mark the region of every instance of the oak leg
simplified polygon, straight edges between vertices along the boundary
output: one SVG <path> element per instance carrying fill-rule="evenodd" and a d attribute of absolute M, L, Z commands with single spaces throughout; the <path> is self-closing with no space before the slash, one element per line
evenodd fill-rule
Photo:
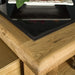
<path fill-rule="evenodd" d="M 24 65 L 24 75 L 35 75 L 29 67 L 25 64 Z"/>

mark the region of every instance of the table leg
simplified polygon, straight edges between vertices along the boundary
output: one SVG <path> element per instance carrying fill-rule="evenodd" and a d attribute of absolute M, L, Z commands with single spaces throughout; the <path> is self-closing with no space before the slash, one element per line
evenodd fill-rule
<path fill-rule="evenodd" d="M 29 67 L 25 64 L 24 65 L 24 75 L 35 75 Z"/>

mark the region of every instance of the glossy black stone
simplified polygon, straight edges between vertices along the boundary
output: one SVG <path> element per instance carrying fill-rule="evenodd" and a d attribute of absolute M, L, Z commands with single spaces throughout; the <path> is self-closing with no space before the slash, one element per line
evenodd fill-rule
<path fill-rule="evenodd" d="M 11 19 L 12 23 L 14 23 L 15 26 L 18 27 L 20 30 L 23 31 L 25 34 L 27 34 L 29 37 L 32 38 L 33 40 L 36 40 L 48 34 L 60 29 L 61 28 L 65 27 L 65 26 L 70 25 L 71 23 L 75 22 L 75 5 L 74 6 L 61 6 L 62 8 L 64 8 L 68 10 L 67 13 L 65 11 L 63 11 L 63 13 L 61 11 L 64 10 L 62 9 L 62 10 L 59 8 L 61 11 L 59 11 L 59 14 L 57 16 L 55 16 L 53 18 L 57 17 L 57 16 L 62 16 L 63 18 L 69 18 L 69 14 L 70 14 L 71 20 L 66 20 L 64 19 L 64 20 L 61 20 L 60 19 L 58 20 L 57 19 L 52 21 L 51 20 L 40 20 L 39 22 L 38 20 L 36 21 L 36 19 L 35 20 L 27 20 L 25 21 L 25 20 L 22 20 L 23 19 L 23 16 L 28 16 L 28 17 L 26 17 L 26 18 L 33 17 L 29 15 L 25 15 L 25 14 L 30 14 L 30 12 L 28 13 L 29 9 L 26 10 L 27 12 L 24 11 L 23 9 L 22 11 L 24 11 L 23 13 L 18 10 L 21 10 L 21 8 L 16 10 L 15 5 L 12 5 L 10 6 L 10 4 L 7 4 L 7 9 L 8 11 L 7 12 L 8 12 L 8 17 L 11 18 L 9 20 Z M 12 20 L 13 18 L 16 18 L 17 20 Z M 44 18 L 50 18 L 51 16 L 48 17 L 44 17 Z M 41 11 L 41 15 L 43 12 Z M 67 17 L 67 13 L 69 13 Z M 65 15 L 65 16 L 62 16 L 62 15 Z M 11 6 L 12 8 L 10 9 Z M 57 5 L 56 7 L 58 7 Z M 32 12 L 34 12 L 34 10 Z M 46 11 L 44 13 L 46 13 Z M 37 15 L 34 13 L 35 15 Z M 22 14 L 24 15 L 22 16 Z M 20 15 L 19 17 L 18 15 Z M 66 13 L 66 16 L 65 13 Z M 66 8 L 66 7 L 68 7 Z M 48 15 L 46 14 L 46 15 Z M 60 6 L 59 7 L 60 7 Z M 14 8 L 15 8 L 15 9 Z M 10 9 L 10 10 L 9 9 Z M 15 11 L 14 10 L 15 10 Z M 31 10 L 30 10 L 31 11 Z M 44 11 L 44 10 L 43 10 Z M 18 12 L 19 11 L 19 12 Z M 19 13 L 20 12 L 20 13 Z M 37 13 L 37 12 L 36 12 Z M 18 14 L 17 13 L 18 13 Z M 20 13 L 21 13 L 21 14 Z M 33 13 L 32 13 L 33 14 Z M 53 13 L 52 13 L 53 14 Z M 62 14 L 61 13 L 62 13 Z M 16 15 L 15 15 L 16 14 Z M 60 14 L 61 14 L 61 15 Z M 13 15 L 13 16 L 12 16 Z M 25 18 L 25 17 L 24 17 Z M 42 17 L 43 18 L 43 17 Z M 21 18 L 21 19 L 20 19 Z"/>

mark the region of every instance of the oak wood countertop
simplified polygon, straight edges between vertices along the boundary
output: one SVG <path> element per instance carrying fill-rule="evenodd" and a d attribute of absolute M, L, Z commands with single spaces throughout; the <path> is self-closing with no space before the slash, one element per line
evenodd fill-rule
<path fill-rule="evenodd" d="M 15 52 L 18 57 L 30 67 L 33 71 L 34 72 L 39 75 L 41 75 L 45 74 L 51 70 L 67 60 L 68 59 L 74 55 L 75 55 L 75 23 L 73 23 L 61 29 L 46 36 L 38 40 L 34 41 L 31 39 L 26 35 L 22 32 L 9 21 L 7 19 L 0 15 L 0 38 L 11 48 L 13 52 Z"/>

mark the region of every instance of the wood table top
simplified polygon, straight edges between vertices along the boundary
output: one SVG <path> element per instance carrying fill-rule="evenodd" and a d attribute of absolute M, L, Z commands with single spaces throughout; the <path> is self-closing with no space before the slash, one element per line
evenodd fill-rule
<path fill-rule="evenodd" d="M 9 21 L 7 19 L 0 15 L 0 38 L 11 48 L 13 52 L 15 52 L 18 57 L 30 67 L 33 71 L 34 72 L 39 75 L 45 74 L 51 70 L 67 60 L 68 59 L 74 55 L 75 55 L 75 23 L 73 23 L 61 29 L 50 34 L 45 36 L 42 38 L 35 41 L 34 41 L 31 39 L 26 35 L 22 32 Z"/>

